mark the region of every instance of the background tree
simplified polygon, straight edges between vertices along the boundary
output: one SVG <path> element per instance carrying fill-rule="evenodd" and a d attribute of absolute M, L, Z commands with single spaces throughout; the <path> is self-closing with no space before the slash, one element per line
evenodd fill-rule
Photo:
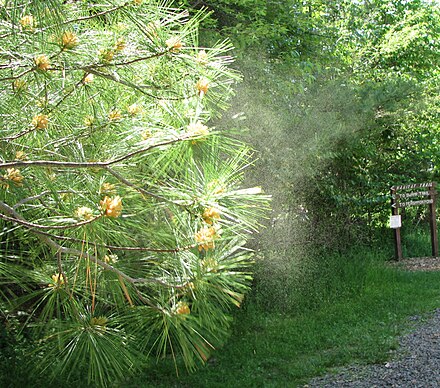
<path fill-rule="evenodd" d="M 162 1 L 127 1 L 85 2 L 52 0 L 48 1 L 3 1 L 0 10 L 0 118 L 0 225 L 0 308 L 4 335 L 11 339 L 18 330 L 27 337 L 29 364 L 52 378 L 82 381 L 85 372 L 89 383 L 105 385 L 144 365 L 148 354 L 181 356 L 189 370 L 207 360 L 212 349 L 223 341 L 230 319 L 230 306 L 239 306 L 251 280 L 249 266 L 252 253 L 244 247 L 248 235 L 256 230 L 261 212 L 267 201 L 258 188 L 239 189 L 244 168 L 251 163 L 249 148 L 209 126 L 209 122 L 226 106 L 238 74 L 229 69 L 231 45 L 225 41 L 204 49 L 198 47 L 197 27 L 204 16 L 198 11 L 192 17 Z"/>

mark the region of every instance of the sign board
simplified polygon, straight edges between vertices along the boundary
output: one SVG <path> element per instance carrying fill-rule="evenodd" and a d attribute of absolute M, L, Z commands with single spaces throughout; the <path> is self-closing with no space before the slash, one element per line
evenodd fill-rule
<path fill-rule="evenodd" d="M 401 190 L 409 189 L 422 188 L 426 188 L 431 187 L 436 184 L 433 182 L 429 182 L 431 183 L 425 183 L 413 184 L 396 186 L 392 186 L 391 189 L 392 190 L 396 191 Z"/>
<path fill-rule="evenodd" d="M 394 229 L 399 228 L 400 228 L 402 224 L 401 223 L 401 215 L 391 215 L 390 218 L 390 228 Z"/>
<path fill-rule="evenodd" d="M 432 198 L 428 200 L 420 200 L 416 201 L 402 202 L 398 204 L 398 207 L 401 208 L 413 206 L 416 206 L 428 204 L 432 204 L 433 202 Z"/>
<path fill-rule="evenodd" d="M 403 209 L 407 207 L 426 205 L 429 205 L 432 255 L 437 258 L 439 255 L 436 220 L 436 211 L 435 207 L 436 201 L 435 181 L 428 183 L 422 183 L 394 186 L 391 187 L 391 206 L 392 214 L 390 218 L 390 226 L 393 230 L 395 239 L 395 254 L 396 260 L 403 259 L 402 251 L 400 229 L 402 225 L 401 215 L 399 213 L 399 209 Z"/>

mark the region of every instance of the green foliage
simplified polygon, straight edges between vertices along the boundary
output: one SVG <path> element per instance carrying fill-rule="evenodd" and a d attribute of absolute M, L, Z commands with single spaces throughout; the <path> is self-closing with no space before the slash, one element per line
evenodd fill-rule
<path fill-rule="evenodd" d="M 213 349 L 224 341 L 230 324 L 232 307 L 240 305 L 251 281 L 252 253 L 245 246 L 249 234 L 256 232 L 268 200 L 259 187 L 241 189 L 244 171 L 252 162 L 250 148 L 212 127 L 210 120 L 219 116 L 233 93 L 232 85 L 241 77 L 229 68 L 231 44 L 224 40 L 207 49 L 198 47 L 198 26 L 205 16 L 201 11 L 191 16 L 163 1 L 53 2 L 5 1 L 0 6 L 0 34 L 2 41 L 0 69 L 0 172 L 0 309 L 5 337 L 22 341 L 29 368 L 40 371 L 42 378 L 62 379 L 72 384 L 107 386 L 148 363 L 149 356 L 181 358 L 189 370 L 207 361 Z"/>

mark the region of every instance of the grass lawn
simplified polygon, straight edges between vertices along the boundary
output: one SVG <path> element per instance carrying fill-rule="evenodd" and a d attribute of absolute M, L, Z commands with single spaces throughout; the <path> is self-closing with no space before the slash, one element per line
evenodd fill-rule
<path fill-rule="evenodd" d="M 246 307 L 237 314 L 232 334 L 229 341 L 214 354 L 207 366 L 192 374 L 188 374 L 181 366 L 180 377 L 176 377 L 174 364 L 169 360 L 161 360 L 128 382 L 125 386 L 134 387 L 288 387 L 302 386 L 312 377 L 328 372 L 335 367 L 355 362 L 362 363 L 384 362 L 397 345 L 397 337 L 410 327 L 409 315 L 426 313 L 440 305 L 440 272 L 412 273 L 388 267 L 384 262 L 383 254 L 367 252 L 352 253 L 350 260 L 334 260 L 333 263 L 344 263 L 344 272 L 339 272 L 336 266 L 332 283 L 320 283 L 321 301 L 314 309 L 305 308 L 300 311 L 285 313 L 281 311 L 269 312 L 258 307 L 250 300 Z"/>

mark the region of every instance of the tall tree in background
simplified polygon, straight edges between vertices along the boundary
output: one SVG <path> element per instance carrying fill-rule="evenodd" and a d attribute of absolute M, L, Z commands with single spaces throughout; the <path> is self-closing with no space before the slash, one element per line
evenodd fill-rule
<path fill-rule="evenodd" d="M 223 109 L 232 93 L 231 85 L 240 77 L 228 68 L 231 58 L 227 54 L 232 47 L 225 41 L 210 48 L 199 48 L 197 30 L 202 14 L 198 12 L 190 19 L 187 12 L 170 8 L 168 2 L 143 0 L 92 2 L 64 1 L 7 1 L 0 2 L 0 172 L 0 321 L 9 336 L 18 328 L 27 335 L 34 351 L 25 358 L 53 378 L 81 379 L 85 372 L 89 382 L 106 385 L 142 365 L 149 354 L 181 356 L 189 369 L 207 360 L 212 349 L 223 340 L 230 320 L 228 312 L 233 305 L 239 306 L 250 281 L 249 265 L 252 254 L 244 247 L 248 235 L 256 230 L 261 212 L 267 201 L 258 188 L 238 189 L 244 169 L 251 161 L 248 147 L 210 128 L 209 121 Z"/>

